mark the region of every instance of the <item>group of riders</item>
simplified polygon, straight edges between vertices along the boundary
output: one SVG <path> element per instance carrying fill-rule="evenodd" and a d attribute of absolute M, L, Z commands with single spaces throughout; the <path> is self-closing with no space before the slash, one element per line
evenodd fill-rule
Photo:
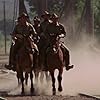
<path fill-rule="evenodd" d="M 37 61 L 39 53 L 41 53 L 43 58 L 44 58 L 44 63 L 45 65 L 46 53 L 46 52 L 49 46 L 52 41 L 51 42 L 52 37 L 57 36 L 55 37 L 64 38 L 66 35 L 66 33 L 63 25 L 61 24 L 60 24 L 58 15 L 54 13 L 52 14 L 48 13 L 50 12 L 45 11 L 41 17 L 40 19 L 38 16 L 36 16 L 34 17 L 33 22 L 34 22 L 33 24 L 29 21 L 29 17 L 26 13 L 22 13 L 18 18 L 17 20 L 17 24 L 16 24 L 14 29 L 11 35 L 12 37 L 12 42 L 10 50 L 9 61 L 9 65 L 6 65 L 5 67 L 10 70 L 16 71 L 16 59 L 17 53 L 21 47 L 22 45 L 23 47 L 23 42 L 21 40 L 23 35 L 24 36 L 31 36 L 33 41 L 36 45 L 34 47 L 35 53 L 33 55 L 34 59 L 35 57 L 34 64 L 38 62 Z M 66 46 L 65 46 L 63 42 L 60 42 L 60 47 L 63 53 L 64 62 L 65 64 L 66 70 L 68 70 L 74 67 L 72 66 L 74 65 L 70 65 L 70 58 L 69 51 Z"/>

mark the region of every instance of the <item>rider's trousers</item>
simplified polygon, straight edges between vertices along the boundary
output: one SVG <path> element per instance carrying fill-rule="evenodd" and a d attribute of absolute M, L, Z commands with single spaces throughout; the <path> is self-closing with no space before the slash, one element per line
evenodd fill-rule
<path fill-rule="evenodd" d="M 68 66 L 70 63 L 70 56 L 69 51 L 66 46 L 62 43 L 61 46 L 62 51 L 64 55 L 65 66 Z"/>
<path fill-rule="evenodd" d="M 10 52 L 9 61 L 9 65 L 14 65 L 16 61 L 16 55 L 21 46 L 21 44 L 17 41 L 13 46 L 13 42 L 11 45 Z"/>

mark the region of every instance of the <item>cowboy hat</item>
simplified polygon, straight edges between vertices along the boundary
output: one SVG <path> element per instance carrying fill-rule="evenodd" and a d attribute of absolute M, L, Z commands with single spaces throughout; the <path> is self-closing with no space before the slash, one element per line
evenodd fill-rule
<path fill-rule="evenodd" d="M 57 14 L 53 13 L 51 17 L 53 19 L 58 19 L 59 18 Z"/>
<path fill-rule="evenodd" d="M 48 11 L 44 11 L 44 14 L 40 16 L 43 18 L 45 17 L 43 16 L 47 16 L 50 17 L 50 13 Z"/>
<path fill-rule="evenodd" d="M 27 14 L 23 12 L 24 13 L 20 14 L 18 18 L 19 18 L 19 19 L 23 17 L 28 18 L 29 18 L 28 14 Z"/>

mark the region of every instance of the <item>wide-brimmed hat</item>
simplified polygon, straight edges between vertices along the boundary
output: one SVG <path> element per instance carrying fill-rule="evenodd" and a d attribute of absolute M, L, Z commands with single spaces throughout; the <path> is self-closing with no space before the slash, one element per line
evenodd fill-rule
<path fill-rule="evenodd" d="M 23 12 L 23 13 L 19 15 L 19 17 L 14 21 L 17 22 L 23 17 L 25 18 L 29 18 L 29 16 L 25 13 Z"/>
<path fill-rule="evenodd" d="M 59 18 L 57 14 L 53 13 L 51 17 L 51 19 L 58 19 Z"/>
<path fill-rule="evenodd" d="M 48 11 L 44 11 L 44 14 L 41 15 L 42 19 L 43 18 L 46 16 L 50 17 L 51 16 L 49 12 Z"/>

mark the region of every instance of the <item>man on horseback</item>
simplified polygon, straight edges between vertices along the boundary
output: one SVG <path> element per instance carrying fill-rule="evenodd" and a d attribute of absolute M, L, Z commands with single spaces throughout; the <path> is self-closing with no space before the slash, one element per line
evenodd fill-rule
<path fill-rule="evenodd" d="M 46 36 L 48 39 L 49 43 L 48 44 L 50 44 L 51 40 L 50 36 L 54 36 L 55 35 L 59 37 L 60 38 L 64 38 L 66 34 L 65 30 L 63 26 L 64 25 L 61 25 L 58 21 L 59 18 L 58 17 L 55 13 L 53 14 L 52 14 L 51 18 L 52 22 L 48 24 L 48 26 L 46 28 L 45 32 L 44 32 Z M 70 57 L 69 52 L 66 46 L 61 42 L 60 46 L 64 56 L 64 59 L 66 70 L 68 70 L 74 67 L 72 66 L 74 65 L 69 65 L 70 63 Z M 48 45 L 48 46 L 49 46 L 50 45 Z"/>
<path fill-rule="evenodd" d="M 46 28 L 50 22 L 49 18 L 50 20 L 50 16 L 49 12 L 45 11 L 44 12 L 42 16 L 41 14 L 42 21 L 40 24 L 38 20 L 39 20 L 39 18 L 35 18 L 34 21 L 34 25 L 35 23 L 34 28 L 36 28 L 37 33 L 40 38 L 40 39 L 37 45 L 38 45 L 39 51 L 39 57 L 40 61 L 38 62 L 42 63 L 40 64 L 44 66 L 45 60 L 45 54 L 46 48 L 48 44 L 48 39 L 46 37 L 45 33 L 44 33 L 46 29 Z M 36 22 L 38 22 L 38 27 L 36 27 Z"/>
<path fill-rule="evenodd" d="M 41 16 L 43 20 L 40 25 L 41 27 L 42 32 L 43 32 L 47 29 L 46 28 L 50 21 L 50 16 L 52 16 L 48 13 L 50 12 L 44 11 L 44 14 L 42 15 Z"/>
<path fill-rule="evenodd" d="M 50 22 L 50 16 L 49 12 L 45 11 L 44 10 L 44 14 L 41 16 L 43 20 L 40 24 L 40 28 L 41 32 L 40 36 L 41 40 L 40 39 L 41 48 L 44 48 L 42 47 L 46 48 L 48 40 L 46 37 L 45 32 L 46 28 Z M 40 50 L 41 50 L 41 49 L 40 48 Z"/>
<path fill-rule="evenodd" d="M 18 17 L 18 21 L 16 22 L 18 22 L 14 29 L 13 33 L 11 34 L 13 42 L 10 49 L 9 64 L 10 65 L 5 65 L 5 66 L 7 69 L 15 71 L 16 69 L 16 56 L 18 51 L 21 47 L 23 44 L 22 40 L 23 42 L 23 37 L 21 36 L 33 36 L 33 39 L 37 34 L 34 28 L 33 27 L 28 21 L 29 18 L 27 14 L 23 13 Z M 38 52 L 37 48 L 34 49 Z"/>

